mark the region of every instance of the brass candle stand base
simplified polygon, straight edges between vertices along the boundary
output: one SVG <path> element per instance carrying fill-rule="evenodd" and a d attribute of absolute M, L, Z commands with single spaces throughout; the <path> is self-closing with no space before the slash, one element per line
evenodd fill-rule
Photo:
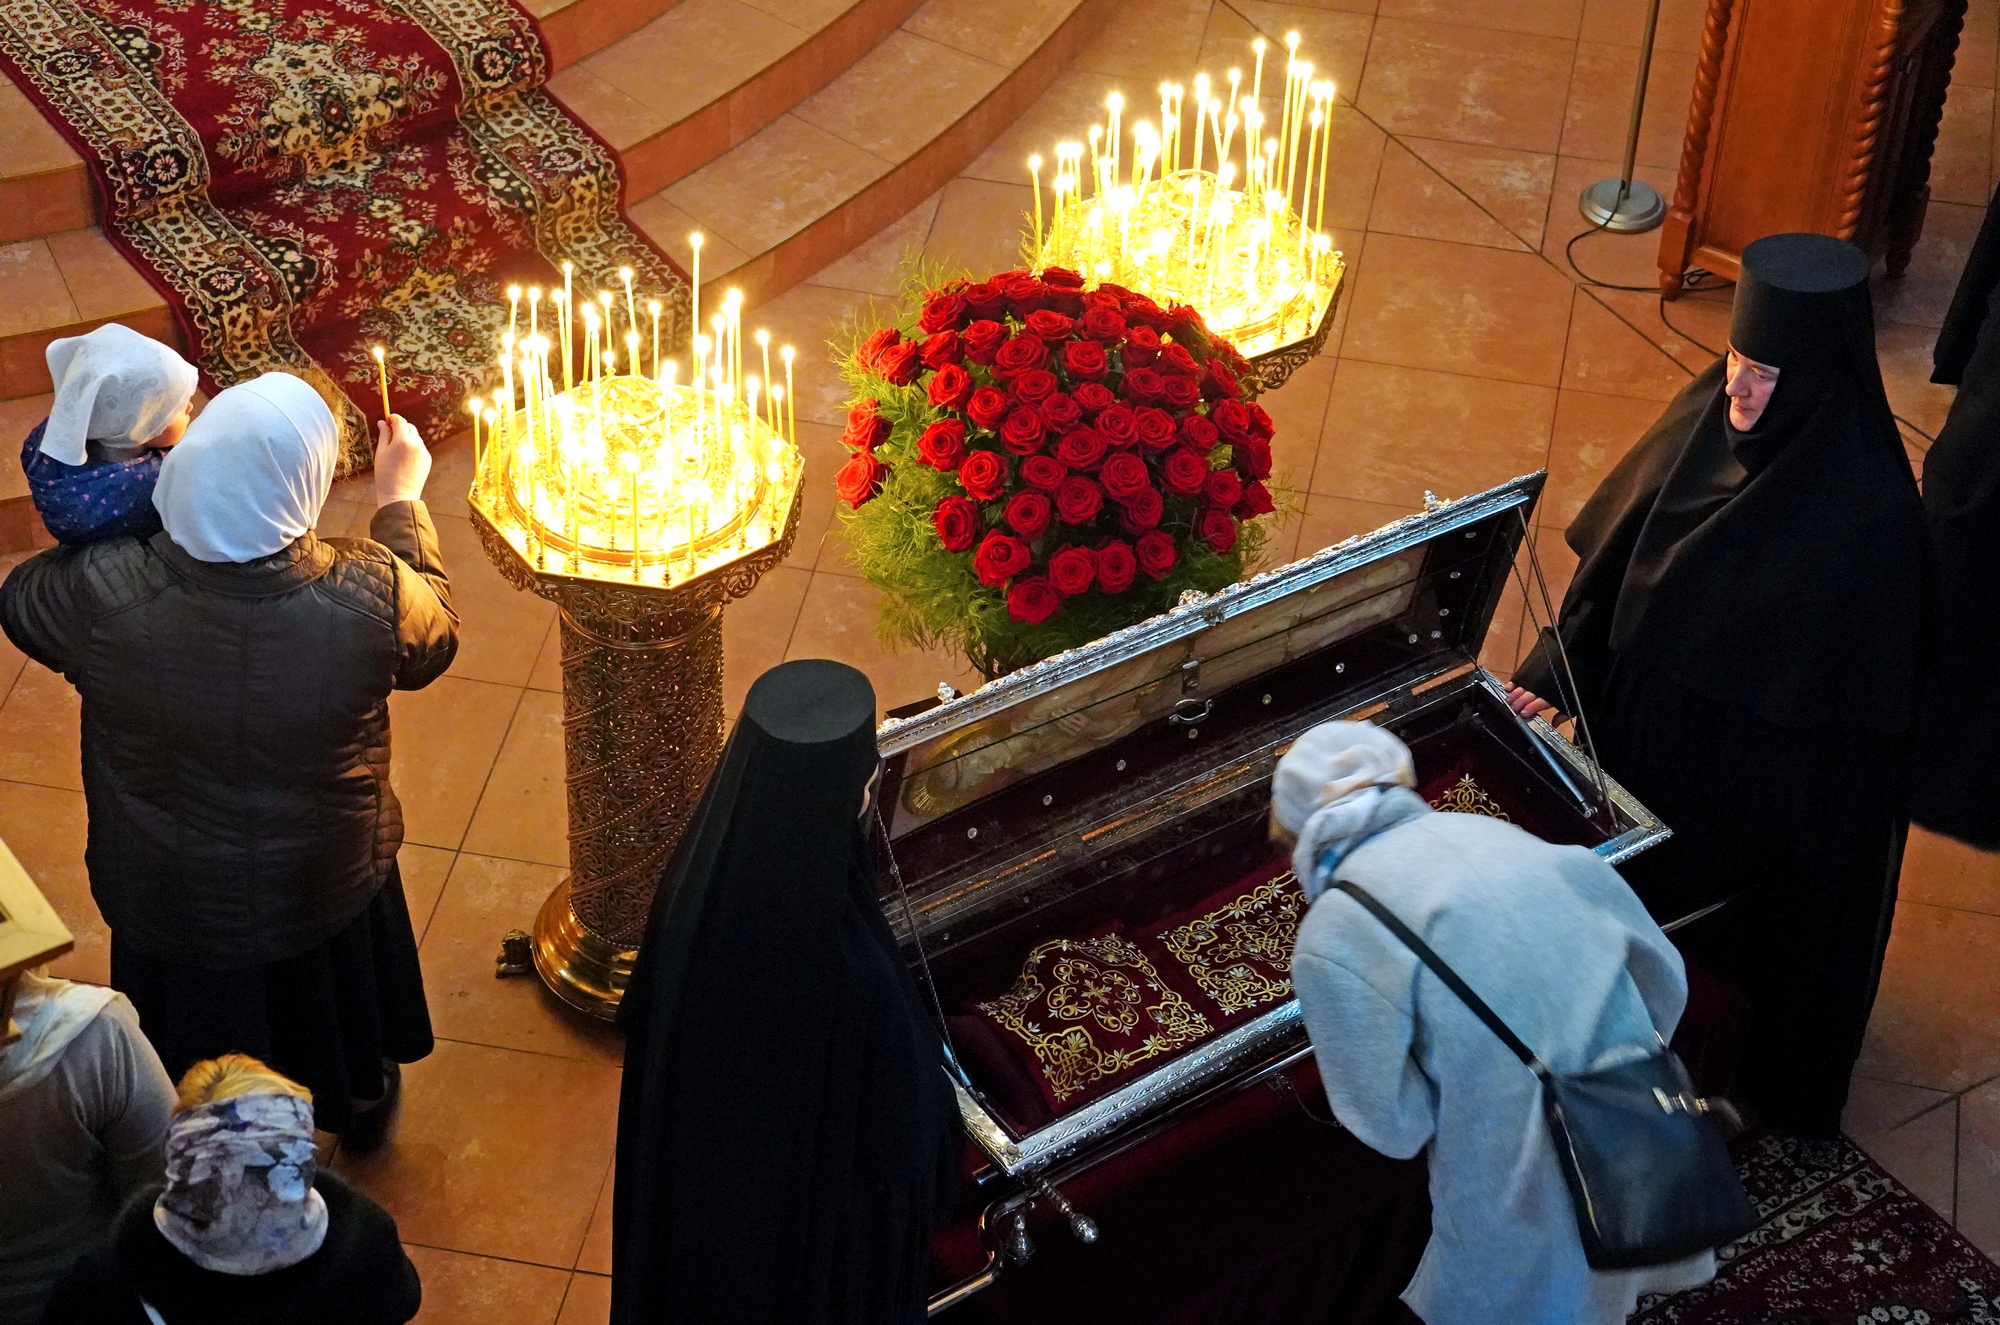
<path fill-rule="evenodd" d="M 795 490 L 780 537 L 745 549 L 740 557 L 672 587 L 623 582 L 599 570 L 573 575 L 529 562 L 521 545 L 500 533 L 475 499 L 471 516 L 487 554 L 510 582 L 558 604 L 561 634 L 570 873 L 544 903 L 533 925 L 533 961 L 540 978 L 567 1004 L 599 1018 L 614 1017 L 636 957 L 659 873 L 691 816 L 723 745 L 721 614 L 729 601 L 746 595 L 793 547 L 803 495 Z M 536 562 L 564 563 L 563 557 L 537 556 Z"/>

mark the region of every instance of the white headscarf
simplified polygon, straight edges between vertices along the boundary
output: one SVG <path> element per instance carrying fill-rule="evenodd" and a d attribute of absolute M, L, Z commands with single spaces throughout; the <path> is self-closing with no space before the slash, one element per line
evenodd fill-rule
<path fill-rule="evenodd" d="M 244 563 L 279 552 L 313 528 L 330 488 L 338 458 L 338 427 L 323 400 L 311 386 L 293 375 L 273 372 L 223 391 L 213 399 L 166 458 L 152 499 L 169 537 L 188 554 L 201 561 Z"/>
<path fill-rule="evenodd" d="M 11 1016 L 22 1032 L 20 1039 L 0 1053 L 0 1103 L 23 1093 L 49 1074 L 71 1041 L 88 1027 L 117 994 L 108 988 L 45 977 L 35 971 L 22 972 Z"/>
<path fill-rule="evenodd" d="M 1272 813 L 1279 826 L 1296 838 L 1293 860 L 1294 871 L 1309 899 L 1316 898 L 1326 883 L 1320 861 L 1326 851 L 1367 831 L 1389 787 L 1414 787 L 1415 768 L 1408 748 L 1394 735 L 1366 722 L 1329 722 L 1307 730 L 1280 760 L 1272 781 Z"/>
<path fill-rule="evenodd" d="M 237 1096 L 189 1108 L 174 1118 L 166 1141 L 166 1187 L 154 1205 L 154 1224 L 169 1242 L 203 1269 L 245 1276 L 271 1272 L 299 1262 L 320 1249 L 326 1233 L 327 1208 L 315 1186 L 316 1159 L 311 1103 L 294 1095 L 272 1092 Z"/>
<path fill-rule="evenodd" d="M 85 464 L 88 440 L 137 447 L 159 434 L 189 402 L 197 386 L 197 370 L 169 347 L 114 322 L 81 336 L 56 339 L 47 346 L 46 359 L 56 394 L 40 445 L 42 454 L 67 465 Z"/>

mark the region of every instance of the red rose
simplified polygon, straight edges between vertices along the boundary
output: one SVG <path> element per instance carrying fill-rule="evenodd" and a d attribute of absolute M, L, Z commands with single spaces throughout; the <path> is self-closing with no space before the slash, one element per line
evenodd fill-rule
<path fill-rule="evenodd" d="M 904 341 L 884 351 L 878 359 L 878 373 L 892 384 L 902 386 L 912 383 L 924 366 L 919 345 L 910 341 Z"/>
<path fill-rule="evenodd" d="M 1184 342 L 1190 338 L 1194 328 L 1204 325 L 1197 310 L 1185 304 L 1175 303 L 1166 312 L 1166 324 L 1163 330 Z"/>
<path fill-rule="evenodd" d="M 1164 514 L 1164 499 L 1158 490 L 1148 486 L 1121 503 L 1119 518 L 1120 527 L 1130 534 L 1139 535 L 1158 526 Z"/>
<path fill-rule="evenodd" d="M 1104 282 L 1083 296 L 1085 309 L 1102 309 L 1122 313 L 1132 293 L 1123 287 L 1111 282 Z"/>
<path fill-rule="evenodd" d="M 1263 483 L 1254 480 L 1243 485 L 1241 499 L 1236 512 L 1243 518 L 1254 518 L 1275 511 L 1275 503 Z"/>
<path fill-rule="evenodd" d="M 1234 465 L 1247 480 L 1260 480 L 1270 476 L 1272 465 L 1272 457 L 1269 443 L 1253 436 L 1236 443 L 1232 448 Z"/>
<path fill-rule="evenodd" d="M 1006 395 L 993 386 L 982 386 L 974 391 L 965 407 L 965 411 L 975 425 L 990 430 L 997 428 L 1011 406 Z"/>
<path fill-rule="evenodd" d="M 1192 496 L 1203 491 L 1209 472 L 1206 460 L 1186 448 L 1177 448 L 1166 456 L 1163 467 L 1163 479 L 1168 490 L 1178 496 Z"/>
<path fill-rule="evenodd" d="M 1081 423 L 1082 411 L 1070 395 L 1057 392 L 1041 403 L 1039 407 L 1044 419 L 1051 429 L 1059 433 L 1066 432 Z"/>
<path fill-rule="evenodd" d="M 928 385 L 927 391 L 929 403 L 940 408 L 962 408 L 973 391 L 973 380 L 965 368 L 956 364 L 947 364 L 935 372 Z"/>
<path fill-rule="evenodd" d="M 1116 309 L 1099 306 L 1087 308 L 1082 320 L 1083 334 L 1092 339 L 1103 342 L 1115 342 L 1126 334 L 1126 321 Z"/>
<path fill-rule="evenodd" d="M 889 436 L 891 429 L 889 422 L 877 415 L 877 401 L 872 398 L 863 398 L 850 407 L 841 440 L 843 444 L 854 450 L 870 451 Z"/>
<path fill-rule="evenodd" d="M 931 423 L 918 438 L 916 449 L 920 462 L 942 472 L 950 473 L 957 469 L 965 456 L 964 438 L 965 428 L 962 420 L 946 419 Z"/>
<path fill-rule="evenodd" d="M 1139 442 L 1150 451 L 1162 451 L 1173 445 L 1176 439 L 1175 426 L 1171 415 L 1155 406 L 1137 410 L 1136 429 Z"/>
<path fill-rule="evenodd" d="M 969 316 L 969 303 L 962 294 L 946 291 L 932 294 L 925 304 L 919 319 L 919 326 L 926 333 L 933 334 L 962 327 Z"/>
<path fill-rule="evenodd" d="M 1001 346 L 995 355 L 991 367 L 996 378 L 1006 380 L 1025 372 L 1045 367 L 1048 357 L 1047 346 L 1034 336 L 1022 334 L 1014 337 Z"/>
<path fill-rule="evenodd" d="M 876 372 L 882 354 L 900 341 L 899 331 L 892 327 L 885 327 L 871 333 L 856 349 L 853 357 L 855 365 L 864 372 Z"/>
<path fill-rule="evenodd" d="M 1035 369 L 1019 374 L 1012 383 L 1010 389 L 1015 398 L 1026 404 L 1039 405 L 1056 394 L 1059 384 L 1053 373 L 1043 369 Z"/>
<path fill-rule="evenodd" d="M 1157 359 L 1160 349 L 1160 342 L 1156 332 L 1152 328 L 1142 325 L 1128 327 L 1122 354 L 1124 366 L 1129 369 L 1149 366 Z"/>
<path fill-rule="evenodd" d="M 1068 545 L 1055 553 L 1050 559 L 1048 567 L 1048 579 L 1065 596 L 1073 596 L 1087 591 L 1096 577 L 1095 558 L 1089 549 Z"/>
<path fill-rule="evenodd" d="M 1124 312 L 1129 323 L 1144 325 L 1157 334 L 1166 324 L 1166 315 L 1156 302 L 1147 296 L 1134 293 L 1125 298 Z"/>
<path fill-rule="evenodd" d="M 1186 347 L 1181 344 L 1164 344 L 1159 355 L 1164 365 L 1173 371 L 1190 375 L 1197 375 L 1200 371 L 1200 366 Z"/>
<path fill-rule="evenodd" d="M 1161 384 L 1160 401 L 1178 411 L 1185 411 L 1194 407 L 1201 397 L 1197 382 L 1189 376 L 1166 376 Z"/>
<path fill-rule="evenodd" d="M 1106 492 L 1112 499 L 1122 502 L 1129 500 L 1141 490 L 1150 486 L 1150 478 L 1145 462 L 1131 452 L 1121 452 L 1111 456 L 1104 462 L 1099 478 Z"/>
<path fill-rule="evenodd" d="M 1129 589 L 1134 579 L 1137 563 L 1131 546 L 1123 540 L 1107 539 L 1100 543 L 1095 552 L 1097 586 L 1107 594 L 1119 594 Z"/>
<path fill-rule="evenodd" d="M 1007 599 L 1008 610 L 1011 617 L 1026 624 L 1037 625 L 1045 621 L 1061 607 L 1061 596 L 1046 578 L 1038 577 L 1024 577 L 1009 588 Z"/>
<path fill-rule="evenodd" d="M 1073 320 L 1061 313 L 1043 308 L 1029 312 L 1023 320 L 1029 333 L 1045 341 L 1057 341 L 1069 336 L 1074 327 Z"/>
<path fill-rule="evenodd" d="M 1274 424 L 1269 414 L 1261 405 L 1254 402 L 1246 402 L 1245 407 L 1251 418 L 1250 429 L 1255 436 L 1267 442 L 1274 436 Z"/>
<path fill-rule="evenodd" d="M 1103 460 L 1107 449 L 1106 442 L 1102 435 L 1092 428 L 1080 427 L 1065 435 L 1058 441 L 1055 451 L 1056 459 L 1070 468 L 1080 470 L 1092 468 Z"/>
<path fill-rule="evenodd" d="M 935 510 L 933 520 L 936 531 L 945 550 L 959 554 L 972 548 L 980 519 L 975 506 L 964 497 L 951 496 L 942 500 Z"/>
<path fill-rule="evenodd" d="M 1007 471 L 1005 462 L 995 453 L 988 451 L 977 451 L 970 454 L 958 468 L 958 479 L 961 486 L 972 498 L 987 501 L 999 499 L 1006 480 Z"/>
<path fill-rule="evenodd" d="M 920 355 L 923 366 L 934 370 L 951 363 L 958 363 L 964 357 L 959 332 L 947 329 L 932 335 L 922 343 Z"/>
<path fill-rule="evenodd" d="M 1063 347 L 1063 366 L 1073 380 L 1097 381 L 1102 379 L 1108 371 L 1109 364 L 1103 345 L 1094 340 L 1068 341 Z"/>
<path fill-rule="evenodd" d="M 965 328 L 962 337 L 967 357 L 972 363 L 990 367 L 998 350 L 1006 340 L 1007 330 L 1003 324 L 993 320 L 977 320 Z"/>
<path fill-rule="evenodd" d="M 1034 538 L 1046 530 L 1051 522 L 1052 510 L 1049 496 L 1037 491 L 1020 491 L 1008 499 L 1004 512 L 1007 525 L 1024 538 Z"/>
<path fill-rule="evenodd" d="M 1250 427 L 1250 415 L 1242 403 L 1234 400 L 1222 400 L 1211 406 L 1208 417 L 1222 438 L 1233 444 L 1251 436 Z"/>
<path fill-rule="evenodd" d="M 1130 368 L 1123 378 L 1122 391 L 1125 399 L 1137 405 L 1149 405 L 1162 398 L 1165 380 L 1157 371 L 1149 367 Z"/>
<path fill-rule="evenodd" d="M 1137 438 L 1137 419 L 1135 413 L 1128 407 L 1122 404 L 1115 404 L 1102 411 L 1094 424 L 1110 446 L 1122 448 L 1132 446 Z"/>
<path fill-rule="evenodd" d="M 1208 476 L 1203 491 L 1204 499 L 1213 506 L 1224 508 L 1233 507 L 1242 498 L 1243 486 L 1241 480 L 1233 470 L 1225 468 L 1212 471 Z"/>
<path fill-rule="evenodd" d="M 1197 534 L 1218 553 L 1227 553 L 1236 545 L 1238 534 L 1236 522 L 1226 509 L 1210 507 L 1202 512 L 1197 525 Z"/>
<path fill-rule="evenodd" d="M 974 554 L 974 571 L 983 585 L 996 586 L 1028 568 L 1032 560 L 1028 545 L 1017 537 L 997 531 L 988 533 Z"/>
<path fill-rule="evenodd" d="M 1008 414 L 999 431 L 1001 443 L 1008 450 L 1019 457 L 1029 455 L 1041 449 L 1045 435 L 1043 419 L 1032 407 L 1020 406 Z"/>
<path fill-rule="evenodd" d="M 1042 306 L 1045 296 L 1043 283 L 1026 273 L 1014 273 L 1001 277 L 995 277 L 994 282 L 1000 290 L 1005 300 L 1007 309 L 1016 317 L 1025 320 L 1029 313 Z"/>
<path fill-rule="evenodd" d="M 1042 271 L 1041 278 L 1044 283 L 1057 289 L 1080 290 L 1084 282 L 1083 277 L 1073 270 L 1056 266 L 1049 266 Z"/>
<path fill-rule="evenodd" d="M 854 453 L 836 474 L 835 487 L 837 496 L 855 509 L 869 501 L 876 493 L 879 483 L 887 471 L 869 451 L 862 450 Z"/>
<path fill-rule="evenodd" d="M 971 314 L 977 319 L 995 319 L 1004 308 L 1004 298 L 998 288 L 989 281 L 966 286 L 961 293 Z"/>
<path fill-rule="evenodd" d="M 1115 398 L 1107 387 L 1095 382 L 1087 382 L 1076 387 L 1072 394 L 1079 407 L 1087 417 L 1093 417 L 1104 409 L 1115 403 Z"/>
<path fill-rule="evenodd" d="M 1057 513 L 1063 522 L 1072 525 L 1086 525 L 1095 520 L 1103 505 L 1103 491 L 1098 484 L 1085 477 L 1072 476 L 1059 485 L 1054 496 Z"/>
<path fill-rule="evenodd" d="M 1171 536 L 1156 529 L 1139 535 L 1136 539 L 1134 549 L 1139 568 L 1155 580 L 1163 579 L 1171 572 L 1177 560 L 1177 550 Z"/>
<path fill-rule="evenodd" d="M 1020 469 L 1020 476 L 1023 482 L 1034 488 L 1047 492 L 1053 492 L 1068 475 L 1068 468 L 1053 457 L 1046 455 L 1033 455 L 1023 460 Z"/>
<path fill-rule="evenodd" d="M 1217 430 L 1209 420 L 1199 415 L 1189 415 L 1181 419 L 1179 425 L 1179 435 L 1182 445 L 1204 456 L 1214 448 L 1218 440 Z"/>
<path fill-rule="evenodd" d="M 1210 359 L 1201 386 L 1202 395 L 1212 401 L 1220 399 L 1238 400 L 1244 394 L 1235 374 L 1217 359 Z"/>

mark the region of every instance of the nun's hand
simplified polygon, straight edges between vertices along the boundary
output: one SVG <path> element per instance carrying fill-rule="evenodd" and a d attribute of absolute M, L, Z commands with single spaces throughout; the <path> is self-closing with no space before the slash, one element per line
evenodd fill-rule
<path fill-rule="evenodd" d="M 1516 713 L 1524 718 L 1542 717 L 1553 726 L 1558 726 L 1567 719 L 1556 707 L 1524 688 L 1508 683 L 1505 688 L 1509 705 Z"/>
<path fill-rule="evenodd" d="M 401 501 L 421 499 L 427 478 L 432 466 L 432 457 L 418 431 L 399 414 L 377 424 L 378 442 L 374 465 L 375 486 L 378 507 Z"/>

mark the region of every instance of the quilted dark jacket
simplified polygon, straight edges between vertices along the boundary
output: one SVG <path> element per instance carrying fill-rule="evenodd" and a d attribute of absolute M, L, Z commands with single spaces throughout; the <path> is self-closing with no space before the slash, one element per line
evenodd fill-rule
<path fill-rule="evenodd" d="M 295 957 L 330 937 L 369 904 L 403 839 L 401 810 L 390 784 L 389 691 L 422 688 L 445 671 L 455 654 L 457 623 L 431 520 L 421 501 L 395 503 L 376 511 L 368 540 L 301 538 L 279 554 L 244 564 L 198 562 L 162 534 L 50 549 L 19 565 L 0 587 L 0 626 L 19 649 L 68 678 L 82 697 L 82 762 L 89 817 L 86 859 L 94 898 L 119 940 L 156 959 L 226 971 Z"/>

